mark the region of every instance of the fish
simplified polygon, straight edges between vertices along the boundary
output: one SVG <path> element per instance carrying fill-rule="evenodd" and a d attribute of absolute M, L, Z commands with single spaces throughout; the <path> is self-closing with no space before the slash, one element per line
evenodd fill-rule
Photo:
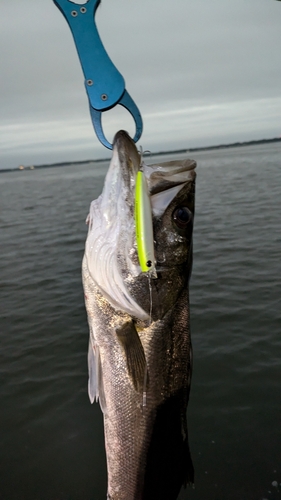
<path fill-rule="evenodd" d="M 88 387 L 90 402 L 99 401 L 103 413 L 107 470 L 107 500 L 176 500 L 182 486 L 194 483 L 194 471 L 188 443 L 187 411 L 192 371 L 192 349 L 190 333 L 189 292 L 188 286 L 192 267 L 192 240 L 194 217 L 195 179 L 196 162 L 187 159 L 147 165 L 127 132 L 121 130 L 114 136 L 112 157 L 101 195 L 91 203 L 87 219 L 88 229 L 82 266 L 82 277 L 90 335 L 88 357 L 89 380 Z M 142 272 L 138 257 L 134 211 L 136 178 L 141 167 L 144 175 L 150 199 L 153 233 L 155 265 L 154 273 Z"/>

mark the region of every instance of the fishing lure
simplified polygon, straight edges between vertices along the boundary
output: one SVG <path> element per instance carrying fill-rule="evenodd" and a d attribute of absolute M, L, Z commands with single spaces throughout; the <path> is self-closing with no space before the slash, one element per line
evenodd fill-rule
<path fill-rule="evenodd" d="M 138 256 L 142 272 L 147 273 L 153 278 L 157 278 L 156 267 L 156 262 L 154 252 L 153 223 L 152 225 L 152 214 L 151 203 L 146 178 L 141 165 L 136 177 L 135 198 L 135 217 L 136 237 Z"/>

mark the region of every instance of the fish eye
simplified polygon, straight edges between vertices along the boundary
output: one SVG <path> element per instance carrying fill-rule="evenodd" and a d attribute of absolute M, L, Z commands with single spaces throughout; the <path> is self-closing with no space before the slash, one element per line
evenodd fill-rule
<path fill-rule="evenodd" d="M 174 221 L 179 228 L 184 229 L 188 226 L 192 219 L 192 214 L 190 210 L 186 207 L 177 207 L 174 211 L 172 216 Z"/>

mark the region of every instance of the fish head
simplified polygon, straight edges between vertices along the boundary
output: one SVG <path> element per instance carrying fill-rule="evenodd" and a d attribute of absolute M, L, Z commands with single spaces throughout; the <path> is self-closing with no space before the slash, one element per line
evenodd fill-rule
<path fill-rule="evenodd" d="M 182 289 L 187 286 L 192 264 L 192 235 L 194 211 L 195 162 L 191 160 L 172 161 L 149 166 L 144 164 L 133 141 L 125 131 L 118 131 L 113 142 L 113 154 L 101 196 L 91 204 L 89 218 L 89 230 L 86 243 L 85 256 L 89 273 L 99 290 L 115 309 L 125 312 L 137 320 L 160 319 L 174 304 Z M 140 268 L 137 249 L 134 213 L 136 177 L 141 165 L 147 182 L 151 205 L 156 269 L 156 276 L 152 279 L 150 273 L 143 273 Z"/>
<path fill-rule="evenodd" d="M 192 256 L 192 240 L 194 213 L 195 181 L 195 162 L 191 160 L 179 160 L 181 161 L 167 162 L 150 166 L 146 170 L 153 170 L 149 178 L 150 195 L 153 218 L 153 225 L 155 252 L 158 273 L 170 271 L 178 266 L 188 267 L 190 272 L 190 260 Z"/>

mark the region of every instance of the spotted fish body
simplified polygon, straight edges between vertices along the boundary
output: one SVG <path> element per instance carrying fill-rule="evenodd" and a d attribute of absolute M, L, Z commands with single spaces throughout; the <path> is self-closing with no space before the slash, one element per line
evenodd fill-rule
<path fill-rule="evenodd" d="M 142 272 L 138 260 L 134 216 L 134 203 L 136 176 L 140 165 L 140 157 L 133 142 L 126 132 L 120 131 L 115 135 L 112 159 L 102 193 L 98 199 L 92 202 L 88 219 L 89 228 L 82 267 L 86 306 L 90 332 L 88 360 L 89 368 L 89 394 L 91 402 L 98 399 L 103 410 L 108 478 L 107 500 L 176 500 L 182 485 L 193 482 L 193 467 L 189 451 L 186 414 L 192 370 L 188 286 L 192 263 L 192 233 L 194 209 L 195 163 L 192 159 L 142 167 L 147 181 L 151 202 L 157 278 Z"/>

